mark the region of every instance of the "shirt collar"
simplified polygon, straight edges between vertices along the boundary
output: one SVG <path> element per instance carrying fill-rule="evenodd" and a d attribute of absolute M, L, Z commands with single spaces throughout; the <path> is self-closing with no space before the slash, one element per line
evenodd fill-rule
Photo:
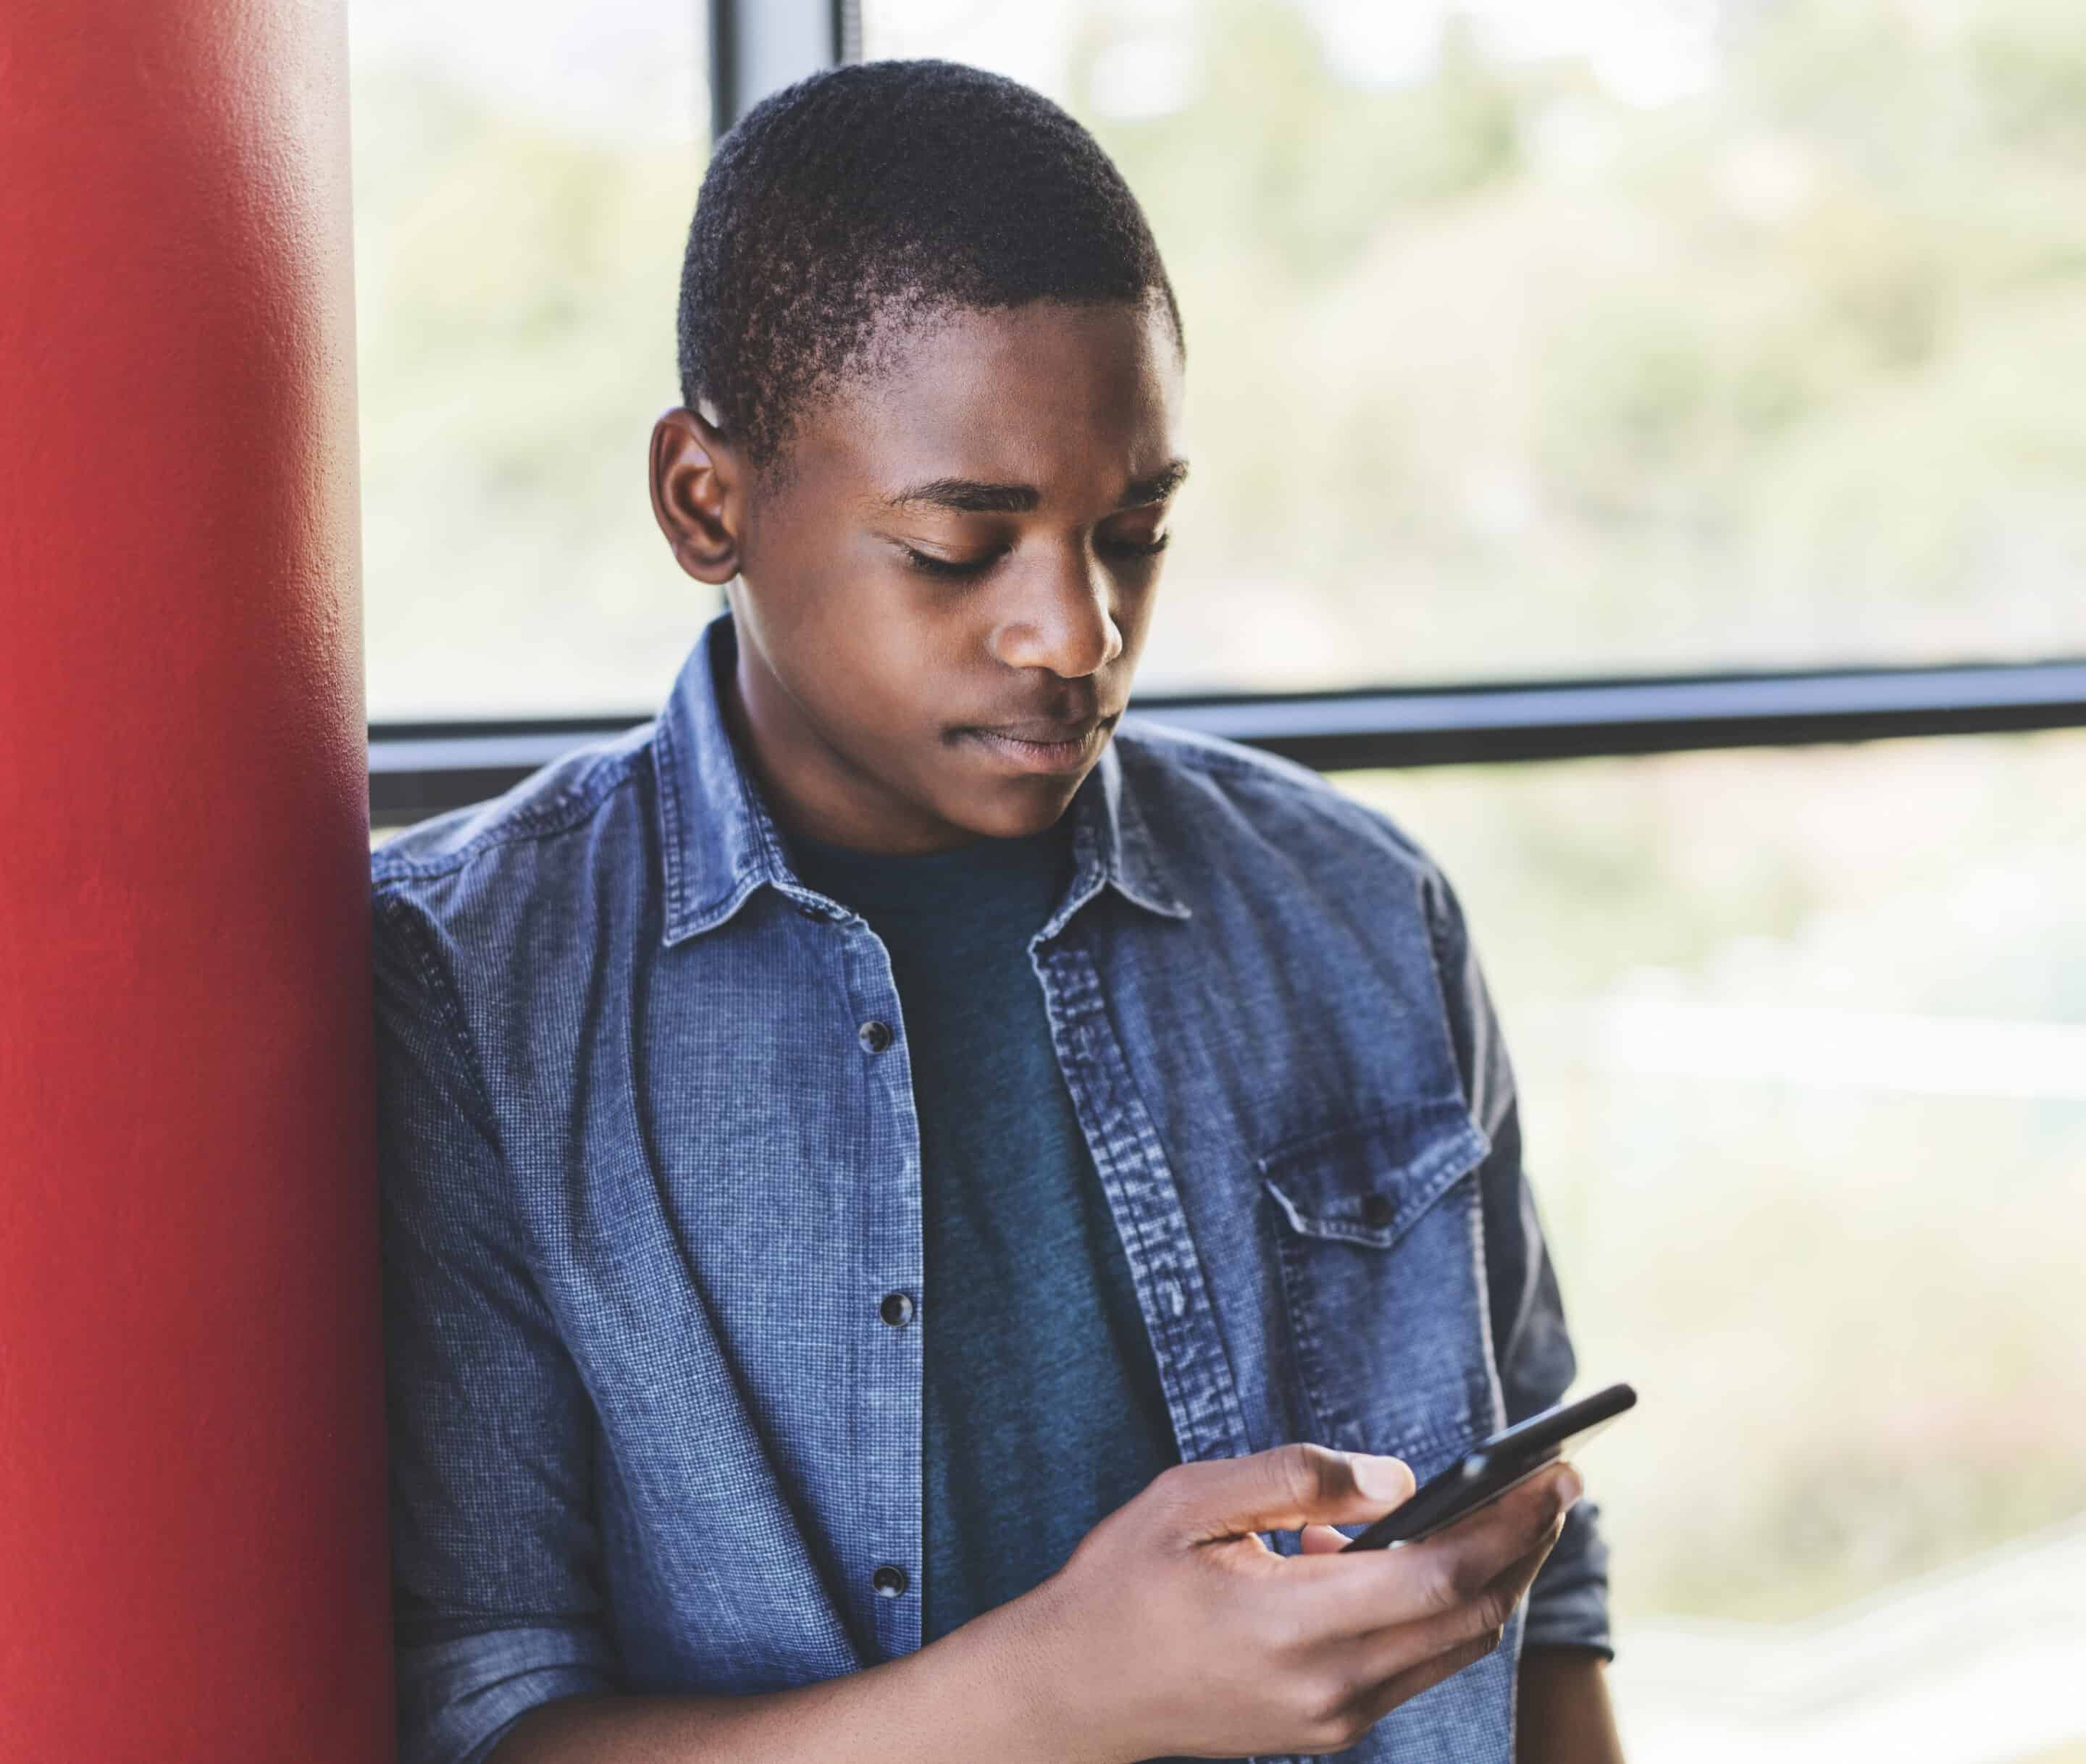
<path fill-rule="evenodd" d="M 782 836 L 755 780 L 741 763 L 724 716 L 720 685 L 736 664 L 736 631 L 728 610 L 708 623 L 679 669 L 658 719 L 655 746 L 658 783 L 657 800 L 665 885 L 664 942 L 670 946 L 727 922 L 760 886 L 769 885 L 810 905 L 822 902 L 790 867 Z M 1039 936 L 1053 936 L 1086 901 L 1106 886 L 1148 912 L 1178 919 L 1190 915 L 1172 886 L 1143 814 L 1126 787 L 1122 764 L 1112 738 L 1072 802 L 1074 872 L 1064 899 Z"/>

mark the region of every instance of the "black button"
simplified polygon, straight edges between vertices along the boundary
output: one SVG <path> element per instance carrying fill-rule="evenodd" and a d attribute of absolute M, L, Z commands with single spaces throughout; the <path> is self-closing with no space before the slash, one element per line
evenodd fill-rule
<path fill-rule="evenodd" d="M 885 1294 L 879 1306 L 879 1313 L 885 1322 L 895 1327 L 900 1327 L 909 1322 L 913 1314 L 913 1304 L 909 1295 L 901 1291 L 894 1291 Z"/>
<path fill-rule="evenodd" d="M 902 1567 L 892 1564 L 885 1564 L 876 1568 L 872 1576 L 873 1583 L 879 1595 L 888 1597 L 895 1597 L 903 1593 L 909 1584 L 909 1576 Z"/>
<path fill-rule="evenodd" d="M 1362 1217 L 1365 1223 L 1373 1227 L 1380 1227 L 1390 1224 L 1395 1209 L 1392 1199 L 1386 1195 L 1373 1192 L 1364 1196 L 1361 1205 Z"/>
<path fill-rule="evenodd" d="M 859 1041 L 865 1049 L 872 1054 L 879 1053 L 890 1046 L 893 1039 L 892 1031 L 888 1025 L 879 1020 L 871 1020 L 861 1025 L 858 1032 Z"/>

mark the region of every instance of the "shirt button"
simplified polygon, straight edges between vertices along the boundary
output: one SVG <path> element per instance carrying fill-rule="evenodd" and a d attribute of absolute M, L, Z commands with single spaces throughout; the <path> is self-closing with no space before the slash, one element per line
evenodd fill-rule
<path fill-rule="evenodd" d="M 858 1039 L 864 1048 L 872 1054 L 880 1053 L 891 1045 L 894 1034 L 888 1024 L 879 1020 L 871 1020 L 861 1024 L 858 1031 Z"/>
<path fill-rule="evenodd" d="M 1390 1223 L 1394 1211 L 1394 1204 L 1390 1196 L 1373 1192 L 1364 1197 L 1361 1205 L 1361 1214 L 1364 1223 L 1373 1227 L 1381 1227 Z"/>
<path fill-rule="evenodd" d="M 910 1297 L 902 1291 L 894 1291 L 885 1294 L 879 1306 L 879 1313 L 884 1321 L 893 1327 L 901 1327 L 909 1322 L 913 1315 L 914 1307 Z"/>
<path fill-rule="evenodd" d="M 873 1583 L 879 1595 L 887 1597 L 897 1597 L 906 1590 L 909 1583 L 909 1577 L 902 1567 L 893 1564 L 885 1564 L 876 1568 L 872 1576 Z"/>

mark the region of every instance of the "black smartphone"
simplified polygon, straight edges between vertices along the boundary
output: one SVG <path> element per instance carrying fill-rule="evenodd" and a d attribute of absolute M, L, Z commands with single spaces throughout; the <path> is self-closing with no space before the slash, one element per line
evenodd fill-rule
<path fill-rule="evenodd" d="M 1616 1384 L 1582 1399 L 1542 1411 L 1477 1443 L 1459 1459 L 1419 1487 L 1411 1497 L 1349 1541 L 1343 1550 L 1378 1549 L 1420 1540 L 1449 1526 L 1529 1478 L 1635 1405 L 1637 1393 L 1628 1384 Z"/>

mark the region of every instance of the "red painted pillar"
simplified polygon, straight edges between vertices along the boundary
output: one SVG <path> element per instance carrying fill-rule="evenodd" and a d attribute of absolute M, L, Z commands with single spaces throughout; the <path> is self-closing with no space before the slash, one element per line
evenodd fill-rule
<path fill-rule="evenodd" d="M 339 0 L 6 0 L 0 7 L 0 1762 L 32 1764 L 377 1764 L 393 1756 L 367 932 L 367 798 L 361 666 L 344 23 Z"/>

